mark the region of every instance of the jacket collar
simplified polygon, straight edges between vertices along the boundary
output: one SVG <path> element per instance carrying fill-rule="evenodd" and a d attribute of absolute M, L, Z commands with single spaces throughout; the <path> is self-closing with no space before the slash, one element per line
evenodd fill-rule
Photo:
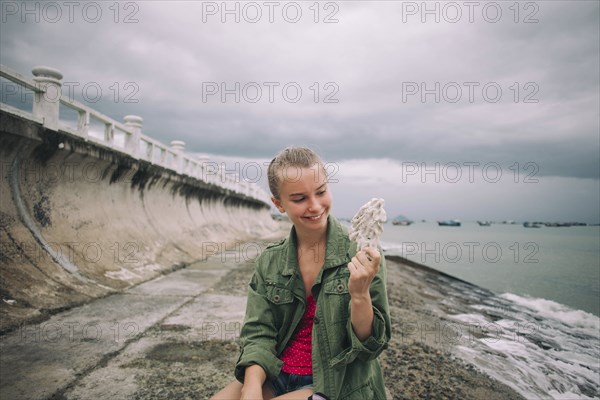
<path fill-rule="evenodd" d="M 350 241 L 348 237 L 347 231 L 331 213 L 328 217 L 325 262 L 324 260 L 323 270 L 335 267 L 350 262 L 351 258 L 354 254 L 349 253 L 355 253 L 355 248 Z M 286 261 L 282 271 L 282 275 L 292 275 L 299 270 L 297 258 L 297 239 L 295 227 L 292 227 L 288 238 L 285 244 L 287 248 L 285 253 Z"/>

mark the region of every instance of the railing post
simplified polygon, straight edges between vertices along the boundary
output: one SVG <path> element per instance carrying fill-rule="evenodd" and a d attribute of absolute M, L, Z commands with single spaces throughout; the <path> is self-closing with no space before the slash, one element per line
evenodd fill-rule
<path fill-rule="evenodd" d="M 138 116 L 132 115 L 128 115 L 124 117 L 124 124 L 132 134 L 131 135 L 127 134 L 125 140 L 125 151 L 131 155 L 137 157 L 139 150 L 140 145 L 139 145 L 141 134 L 142 134 L 143 118 Z"/>
<path fill-rule="evenodd" d="M 207 169 L 207 165 L 210 160 L 208 156 L 204 155 L 201 155 L 196 157 L 199 163 L 200 167 L 200 174 L 197 178 L 207 183 L 210 183 Z"/>
<path fill-rule="evenodd" d="M 78 113 L 79 114 L 78 121 L 78 133 L 82 136 L 86 138 L 88 138 L 87 137 L 89 133 L 90 115 L 88 111 L 79 110 Z"/>
<path fill-rule="evenodd" d="M 59 109 L 60 105 L 62 80 L 63 76 L 59 70 L 52 68 L 43 66 L 39 66 L 32 69 L 32 74 L 35 76 L 34 81 L 38 84 L 40 91 L 36 91 L 33 106 L 33 115 L 43 118 L 43 125 L 49 129 L 58 130 L 59 122 Z"/>
<path fill-rule="evenodd" d="M 110 123 L 106 123 L 105 126 L 104 136 L 104 140 L 112 149 L 114 146 L 114 124 Z"/>
<path fill-rule="evenodd" d="M 183 154 L 185 147 L 185 142 L 178 140 L 174 140 L 170 142 L 170 145 L 172 149 L 175 153 L 175 167 L 174 169 L 179 173 L 183 173 Z"/>

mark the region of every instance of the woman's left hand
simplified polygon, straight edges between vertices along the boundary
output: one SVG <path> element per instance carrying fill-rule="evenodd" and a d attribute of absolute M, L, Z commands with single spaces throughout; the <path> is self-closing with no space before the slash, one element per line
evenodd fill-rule
<path fill-rule="evenodd" d="M 370 298 L 369 291 L 370 285 L 376 275 L 379 271 L 381 256 L 377 249 L 373 247 L 367 247 L 363 250 L 358 252 L 352 259 L 348 266 L 350 273 L 350 277 L 348 283 L 348 288 L 349 292 L 352 297 L 369 296 Z"/>

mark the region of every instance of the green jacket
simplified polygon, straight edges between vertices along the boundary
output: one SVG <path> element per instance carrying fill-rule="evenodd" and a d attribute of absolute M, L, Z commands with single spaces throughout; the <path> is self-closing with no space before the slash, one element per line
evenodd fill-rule
<path fill-rule="evenodd" d="M 373 335 L 362 342 L 355 336 L 350 319 L 350 297 L 347 286 L 349 275 L 347 265 L 356 252 L 356 244 L 350 241 L 346 229 L 331 215 L 328 222 L 326 254 L 323 268 L 319 273 L 312 288 L 312 294 L 317 303 L 312 338 L 313 389 L 335 400 L 351 400 L 386 399 L 382 373 L 377 357 L 387 346 L 390 339 L 391 331 L 386 285 L 385 260 L 382 253 L 380 270 L 372 282 L 370 291 L 374 312 Z M 245 367 L 254 364 L 260 365 L 270 378 L 278 376 L 283 363 L 278 357 L 285 348 L 305 310 L 305 292 L 297 261 L 295 229 L 293 227 L 288 238 L 266 248 L 257 260 L 255 273 L 250 281 L 245 322 L 241 332 L 241 353 L 235 369 L 235 377 L 243 383 Z"/>

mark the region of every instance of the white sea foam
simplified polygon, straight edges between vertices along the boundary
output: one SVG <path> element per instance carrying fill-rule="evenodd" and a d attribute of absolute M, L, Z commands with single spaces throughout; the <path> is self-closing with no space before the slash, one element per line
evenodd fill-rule
<path fill-rule="evenodd" d="M 453 319 L 467 324 L 484 325 L 488 324 L 489 322 L 483 315 L 470 313 L 471 314 L 461 314 L 453 315 L 452 318 Z"/>
<path fill-rule="evenodd" d="M 495 298 L 488 299 L 487 304 L 470 307 L 480 313 L 466 313 L 448 316 L 453 320 L 477 326 L 493 325 L 494 329 L 489 329 L 477 339 L 470 335 L 468 342 L 461 342 L 455 349 L 460 357 L 467 360 L 492 377 L 512 387 L 528 399 L 589 399 L 600 398 L 600 334 L 598 330 L 599 319 L 594 315 L 565 306 L 549 300 L 529 298 L 507 293 Z M 504 317 L 494 321 L 488 319 L 491 314 Z"/>
<path fill-rule="evenodd" d="M 551 318 L 560 321 L 569 326 L 573 327 L 582 328 L 592 335 L 597 334 L 600 330 L 600 318 L 590 313 L 580 310 L 575 310 L 564 305 L 550 300 L 525 297 L 510 293 L 503 293 L 501 297 L 528 308 L 542 317 Z"/>

